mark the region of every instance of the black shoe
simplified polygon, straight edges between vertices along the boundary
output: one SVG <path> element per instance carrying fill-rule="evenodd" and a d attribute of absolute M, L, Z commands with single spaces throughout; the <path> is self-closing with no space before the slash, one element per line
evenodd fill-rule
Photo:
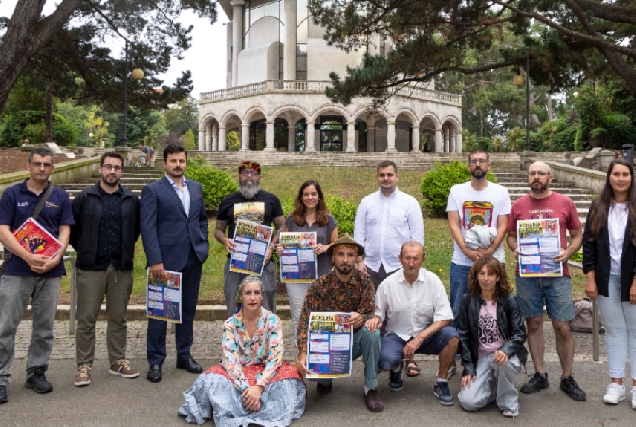
<path fill-rule="evenodd" d="M 540 390 L 549 388 L 548 375 L 546 371 L 543 375 L 538 372 L 535 372 L 534 376 L 520 388 L 520 391 L 526 394 L 532 394 L 540 391 Z"/>
<path fill-rule="evenodd" d="M 34 369 L 33 373 L 27 378 L 25 385 L 26 388 L 31 389 L 40 394 L 52 392 L 53 390 L 53 386 L 46 378 L 45 374 L 46 368 L 39 367 Z"/>
<path fill-rule="evenodd" d="M 151 364 L 149 368 L 149 370 L 147 374 L 147 380 L 153 383 L 157 383 L 161 381 L 162 378 L 161 365 Z"/>
<path fill-rule="evenodd" d="M 324 395 L 329 394 L 332 390 L 333 386 L 331 382 L 327 385 L 324 385 L 319 382 L 318 382 L 316 387 L 317 391 L 319 394 Z"/>
<path fill-rule="evenodd" d="M 181 360 L 177 360 L 176 367 L 178 369 L 183 369 L 191 373 L 200 373 L 202 372 L 202 368 L 191 356 L 189 359 Z"/>
<path fill-rule="evenodd" d="M 7 386 L 1 385 L 0 388 L 0 404 L 8 402 Z"/>
<path fill-rule="evenodd" d="M 402 367 L 399 371 L 395 372 L 392 369 L 389 373 L 389 389 L 392 391 L 397 391 L 401 390 L 404 386 L 403 380 L 402 377 Z"/>
<path fill-rule="evenodd" d="M 586 401 L 586 394 L 579 387 L 577 383 L 572 376 L 570 376 L 561 379 L 560 385 L 560 389 L 568 395 L 572 399 L 576 401 Z"/>

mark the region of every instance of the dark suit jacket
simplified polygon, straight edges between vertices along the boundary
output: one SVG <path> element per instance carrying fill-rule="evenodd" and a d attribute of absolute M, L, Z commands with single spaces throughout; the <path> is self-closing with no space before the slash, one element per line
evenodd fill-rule
<path fill-rule="evenodd" d="M 165 175 L 159 180 L 145 186 L 142 191 L 140 211 L 141 233 L 148 266 L 163 263 L 166 271 L 181 271 L 185 267 L 190 251 L 191 244 L 201 264 L 208 258 L 208 220 L 206 214 L 202 187 L 198 182 L 187 179 L 187 183 L 190 196 L 190 203 L 189 216 L 185 214 L 181 201 Z"/>
<path fill-rule="evenodd" d="M 607 223 L 602 227 L 599 237 L 596 241 L 592 241 L 592 235 L 589 227 L 590 221 L 590 213 L 594 205 L 594 203 L 587 214 L 586 225 L 583 236 L 583 269 L 584 273 L 595 271 L 596 282 L 599 295 L 608 297 L 608 286 L 610 274 L 611 261 L 610 257 L 609 234 Z M 633 278 L 636 274 L 636 248 L 631 241 L 631 225 L 628 220 L 625 231 L 621 259 L 621 301 L 630 301 L 629 294 Z"/>

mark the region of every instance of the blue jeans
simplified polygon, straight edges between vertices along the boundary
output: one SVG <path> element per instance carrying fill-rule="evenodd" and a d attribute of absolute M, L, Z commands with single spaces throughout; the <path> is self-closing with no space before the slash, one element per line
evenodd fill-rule
<path fill-rule="evenodd" d="M 371 389 L 375 389 L 378 385 L 377 376 L 377 371 L 380 353 L 381 340 L 380 335 L 380 331 L 370 332 L 365 326 L 353 333 L 352 354 L 352 360 L 358 359 L 361 355 L 364 363 L 364 372 L 365 386 Z M 318 382 L 323 385 L 327 386 L 332 383 L 332 379 L 319 379 Z"/>
<path fill-rule="evenodd" d="M 550 319 L 563 322 L 571 321 L 574 317 L 574 309 L 571 284 L 569 277 L 526 277 L 516 276 L 516 289 L 519 306 L 522 314 L 524 318 L 530 318 L 538 316 L 542 314 L 544 301 L 546 306 L 547 313 Z"/>
<path fill-rule="evenodd" d="M 382 340 L 379 364 L 379 368 L 383 370 L 393 369 L 399 367 L 404 355 L 403 350 L 408 342 L 404 340 L 395 333 L 388 333 Z M 439 354 L 447 345 L 450 340 L 455 337 L 459 337 L 458 331 L 454 328 L 448 326 L 443 328 L 423 342 L 421 346 L 414 352 L 417 354 L 423 354 L 432 355 Z"/>
<path fill-rule="evenodd" d="M 454 318 L 450 326 L 455 327 L 457 326 L 457 319 L 459 314 L 462 298 L 464 294 L 468 293 L 468 285 L 467 287 L 468 276 L 471 266 L 464 266 L 451 263 L 450 270 L 450 303 Z"/>
<path fill-rule="evenodd" d="M 636 305 L 631 305 L 629 301 L 621 302 L 620 275 L 610 275 L 608 287 L 609 297 L 598 296 L 597 301 L 605 331 L 606 349 L 610 378 L 624 378 L 628 350 L 630 357 L 630 372 L 632 379 L 636 380 Z"/>

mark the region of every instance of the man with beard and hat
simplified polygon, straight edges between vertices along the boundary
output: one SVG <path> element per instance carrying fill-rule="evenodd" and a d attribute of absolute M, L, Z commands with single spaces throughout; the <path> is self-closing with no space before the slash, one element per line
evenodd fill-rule
<path fill-rule="evenodd" d="M 326 252 L 332 259 L 335 268 L 328 273 L 318 278 L 307 291 L 297 329 L 297 345 L 299 353 L 298 366 L 303 374 L 309 373 L 307 365 L 307 347 L 309 318 L 312 312 L 345 312 L 351 314 L 350 324 L 353 328 L 353 338 L 351 348 L 352 361 L 362 356 L 364 364 L 364 398 L 367 408 L 374 413 L 383 411 L 384 405 L 377 391 L 377 373 L 381 342 L 379 330 L 370 331 L 364 324 L 375 315 L 375 289 L 370 276 L 355 267 L 357 258 L 364 255 L 364 248 L 347 233 L 342 233 Z M 317 393 L 326 395 L 332 391 L 332 379 L 319 379 L 317 383 Z"/>
<path fill-rule="evenodd" d="M 101 178 L 99 182 L 85 189 L 75 197 L 72 203 L 73 216 L 76 222 L 72 227 L 70 241 L 77 253 L 77 331 L 75 335 L 77 372 L 74 382 L 75 387 L 88 386 L 91 381 L 90 373 L 93 364 L 95 349 L 95 325 L 105 295 L 108 320 L 106 338 L 111 374 L 127 378 L 139 377 L 139 371 L 131 367 L 126 359 L 127 326 L 126 315 L 133 284 L 133 261 L 136 242 L 140 234 L 140 200 L 132 191 L 121 186 L 119 182 L 124 173 L 124 157 L 118 152 L 106 152 L 101 156 L 99 171 Z"/>
<path fill-rule="evenodd" d="M 574 306 L 572 298 L 572 290 L 567 263 L 568 259 L 581 247 L 583 240 L 581 225 L 574 202 L 568 197 L 553 191 L 549 188 L 552 178 L 550 167 L 546 163 L 538 161 L 529 166 L 528 177 L 531 192 L 515 201 L 511 208 L 507 242 L 517 260 L 520 254 L 517 239 L 517 221 L 554 218 L 559 219 L 560 243 L 560 252 L 554 258 L 554 263 L 562 263 L 563 275 L 559 277 L 520 277 L 518 262 L 516 269 L 516 293 L 522 315 L 526 320 L 529 349 L 535 369 L 533 377 L 521 387 L 520 391 L 529 395 L 549 387 L 548 375 L 545 371 L 544 359 L 545 343 L 543 333 L 543 319 L 544 303 L 555 333 L 555 343 L 562 370 L 560 381 L 560 389 L 575 401 L 586 401 L 586 396 L 572 376 L 573 360 L 575 349 L 570 321 L 574 318 Z M 570 243 L 568 247 L 565 230 L 569 231 Z"/>
<path fill-rule="evenodd" d="M 284 228 L 285 220 L 280 200 L 273 194 L 260 189 L 261 168 L 259 163 L 251 161 L 244 161 L 238 166 L 240 190 L 228 196 L 221 201 L 218 211 L 214 236 L 216 240 L 225 246 L 228 253 L 228 259 L 224 266 L 224 292 L 228 314 L 228 318 L 236 313 L 236 297 L 240 282 L 248 275 L 230 271 L 230 256 L 234 249 L 235 244 L 233 238 L 237 221 L 241 219 L 259 223 L 268 226 L 274 225 L 276 229 L 265 257 L 263 272 L 260 278 L 264 284 L 263 307 L 271 312 L 275 313 L 276 286 L 275 265 L 270 261 L 274 245 L 278 240 L 280 231 Z"/>
<path fill-rule="evenodd" d="M 463 295 L 468 292 L 468 274 L 474 262 L 483 257 L 493 255 L 498 248 L 503 247 L 502 243 L 506 234 L 511 206 L 511 201 L 506 187 L 488 181 L 486 177 L 491 167 L 488 152 L 478 149 L 469 153 L 467 166 L 471 176 L 471 180 L 461 184 L 454 185 L 450 191 L 446 211 L 448 215 L 449 226 L 454 242 L 454 250 L 450 268 L 450 302 L 454 318 L 451 326 L 455 327 Z M 466 231 L 476 225 L 496 228 L 496 236 L 487 248 L 470 249 L 465 242 Z M 456 372 L 456 367 L 454 363 L 449 369 L 448 378 L 452 377 Z"/>

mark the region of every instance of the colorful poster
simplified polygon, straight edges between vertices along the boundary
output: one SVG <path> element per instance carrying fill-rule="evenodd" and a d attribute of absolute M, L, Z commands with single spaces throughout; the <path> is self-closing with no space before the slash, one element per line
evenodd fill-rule
<path fill-rule="evenodd" d="M 463 228 L 467 230 L 476 225 L 481 225 L 489 227 L 492 225 L 492 219 L 493 207 L 492 203 L 483 201 L 466 201 L 463 205 Z"/>
<path fill-rule="evenodd" d="M 148 268 L 147 273 L 147 317 L 159 320 L 162 320 L 174 323 L 182 323 L 182 290 L 181 286 L 182 280 L 182 272 L 165 271 L 166 275 L 165 278 L 157 278 L 153 277 Z"/>
<path fill-rule="evenodd" d="M 244 220 L 239 220 L 235 226 L 234 242 L 235 246 L 230 259 L 230 271 L 249 274 L 261 275 L 263 270 L 266 253 L 271 243 L 273 228 L 268 226 L 253 222 Z"/>
<path fill-rule="evenodd" d="M 22 247 L 32 254 L 54 257 L 63 246 L 59 241 L 33 218 L 28 218 L 19 228 L 14 231 L 14 236 Z"/>
<path fill-rule="evenodd" d="M 556 277 L 563 276 L 563 267 L 561 263 L 555 261 L 555 257 L 561 252 L 560 229 L 558 219 L 552 219 L 522 220 L 517 221 L 517 237 L 519 254 L 519 270 L 520 276 L 531 277 Z"/>
<path fill-rule="evenodd" d="M 309 322 L 307 348 L 307 366 L 311 374 L 307 374 L 307 378 L 329 378 L 346 377 L 351 375 L 352 359 L 351 351 L 353 334 L 353 329 L 350 323 L 350 314 L 337 312 L 311 312 Z"/>
<path fill-rule="evenodd" d="M 280 276 L 281 282 L 288 283 L 304 283 L 313 281 L 318 278 L 317 267 L 317 257 L 313 250 L 317 242 L 317 233 L 313 232 L 284 232 L 280 234 L 280 243 L 283 248 L 283 253 L 279 256 L 280 264 Z"/>

